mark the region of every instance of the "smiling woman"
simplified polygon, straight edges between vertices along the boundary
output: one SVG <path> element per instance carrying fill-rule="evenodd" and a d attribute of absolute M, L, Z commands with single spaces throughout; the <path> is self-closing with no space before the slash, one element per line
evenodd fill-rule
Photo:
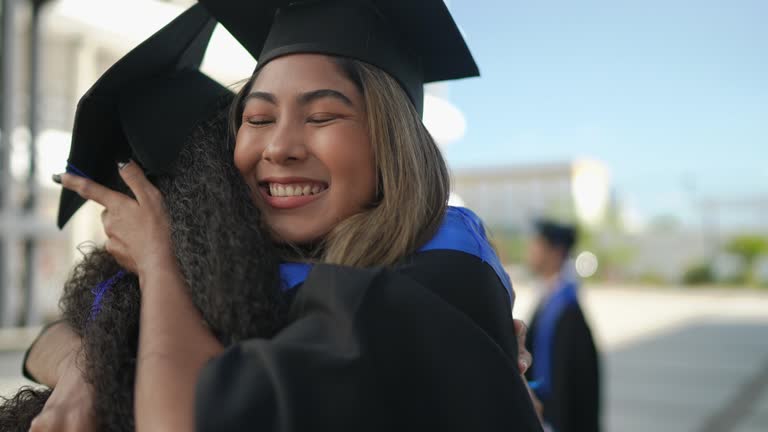
<path fill-rule="evenodd" d="M 295 54 L 275 59 L 257 71 L 236 98 L 232 116 L 236 133 L 235 164 L 251 187 L 269 225 L 279 240 L 298 245 L 315 245 L 314 249 L 288 248 L 305 252 L 306 256 L 291 256 L 286 258 L 314 258 L 322 261 L 355 266 L 390 265 L 416 249 L 435 233 L 447 206 L 449 183 L 447 169 L 438 149 L 400 85 L 385 72 L 357 60 L 314 54 Z"/>

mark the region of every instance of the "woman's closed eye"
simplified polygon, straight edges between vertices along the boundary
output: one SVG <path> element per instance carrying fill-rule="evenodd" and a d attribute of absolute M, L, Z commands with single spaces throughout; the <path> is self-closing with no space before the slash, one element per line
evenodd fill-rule
<path fill-rule="evenodd" d="M 245 122 L 252 126 L 260 127 L 268 125 L 274 123 L 274 119 L 269 117 L 259 116 L 251 116 L 245 118 Z"/>
<path fill-rule="evenodd" d="M 339 118 L 340 116 L 336 114 L 326 113 L 318 113 L 314 114 L 307 118 L 306 122 L 312 124 L 323 124 L 328 123 Z"/>

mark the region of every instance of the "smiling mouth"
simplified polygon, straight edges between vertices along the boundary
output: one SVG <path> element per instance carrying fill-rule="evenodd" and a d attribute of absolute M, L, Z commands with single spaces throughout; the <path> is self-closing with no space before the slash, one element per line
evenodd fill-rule
<path fill-rule="evenodd" d="M 320 182 L 302 182 L 285 184 L 272 182 L 262 182 L 258 185 L 265 191 L 267 196 L 280 198 L 287 197 L 296 197 L 316 195 L 324 191 L 328 188 L 327 184 Z"/>

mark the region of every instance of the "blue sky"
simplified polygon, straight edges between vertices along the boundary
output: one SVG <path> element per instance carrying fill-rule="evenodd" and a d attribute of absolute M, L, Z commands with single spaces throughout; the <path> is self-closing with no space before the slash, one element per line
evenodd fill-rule
<path fill-rule="evenodd" d="M 494 164 L 517 164 L 569 160 L 576 157 L 593 157 L 609 165 L 618 197 L 646 218 L 672 214 L 689 223 L 698 217 L 692 209 L 691 197 L 742 197 L 768 193 L 768 0 L 579 1 L 451 0 L 451 11 L 464 31 L 483 77 L 451 83 L 449 99 L 465 113 L 468 125 L 466 136 L 446 149 L 446 155 L 453 168 Z"/>

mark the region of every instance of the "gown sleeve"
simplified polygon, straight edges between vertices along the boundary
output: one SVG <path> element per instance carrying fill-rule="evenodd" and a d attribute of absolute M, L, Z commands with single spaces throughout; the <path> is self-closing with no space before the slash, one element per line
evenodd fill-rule
<path fill-rule="evenodd" d="M 540 426 L 514 360 L 500 342 L 510 335 L 494 334 L 502 324 L 475 321 L 483 302 L 468 306 L 469 312 L 463 311 L 453 288 L 432 286 L 438 283 L 465 285 L 465 280 L 439 277 L 430 271 L 430 266 L 406 266 L 400 270 L 358 269 L 317 264 L 299 291 L 293 304 L 291 323 L 271 340 L 253 339 L 232 346 L 205 366 L 197 382 L 195 411 L 197 431 L 298 431 L 341 430 L 541 431 Z M 485 313 L 492 316 L 507 307 L 503 302 Z"/>

